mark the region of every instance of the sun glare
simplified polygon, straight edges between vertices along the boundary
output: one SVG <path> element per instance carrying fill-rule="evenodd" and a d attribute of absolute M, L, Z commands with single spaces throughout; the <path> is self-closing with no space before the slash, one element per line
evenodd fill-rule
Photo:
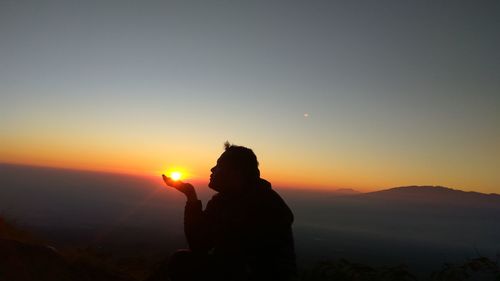
<path fill-rule="evenodd" d="M 176 171 L 170 173 L 170 178 L 171 178 L 176 181 L 181 179 L 182 178 L 182 174 L 180 172 Z"/>

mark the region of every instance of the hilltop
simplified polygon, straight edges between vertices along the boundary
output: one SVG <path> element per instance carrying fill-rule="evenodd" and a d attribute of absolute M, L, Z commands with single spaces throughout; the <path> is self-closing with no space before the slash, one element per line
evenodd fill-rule
<path fill-rule="evenodd" d="M 470 191 L 466 191 L 440 186 L 402 186 L 379 191 L 361 194 L 360 197 L 369 198 L 372 200 L 394 200 L 400 202 L 427 203 L 431 204 L 462 205 L 474 207 L 496 207 L 500 206 L 500 195 L 494 193 L 488 194 Z"/>

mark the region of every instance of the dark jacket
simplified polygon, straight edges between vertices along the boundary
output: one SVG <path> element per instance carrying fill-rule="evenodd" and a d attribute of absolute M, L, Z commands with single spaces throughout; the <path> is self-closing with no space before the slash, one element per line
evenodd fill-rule
<path fill-rule="evenodd" d="M 294 245 L 291 226 L 293 221 L 293 214 L 281 197 L 271 188 L 271 184 L 263 179 L 254 188 L 238 194 L 231 194 L 219 193 L 213 196 L 203 212 L 201 201 L 187 202 L 185 210 L 185 232 L 190 249 L 194 252 L 207 253 L 222 267 L 229 268 L 238 274 L 246 275 L 248 280 L 290 280 L 295 276 L 296 272 Z"/>

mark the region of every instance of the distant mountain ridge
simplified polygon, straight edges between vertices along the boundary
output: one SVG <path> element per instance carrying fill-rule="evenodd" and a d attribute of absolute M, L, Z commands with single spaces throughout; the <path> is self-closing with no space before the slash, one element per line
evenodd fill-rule
<path fill-rule="evenodd" d="M 491 196 L 496 197 L 500 199 L 500 194 L 494 193 L 484 193 L 472 191 L 465 191 L 442 186 L 419 186 L 416 185 L 412 186 L 401 186 L 373 192 L 365 193 L 366 195 L 373 194 L 400 194 L 429 193 L 431 192 L 437 194 L 453 194 L 451 193 L 457 194 L 473 196 Z"/>
<path fill-rule="evenodd" d="M 340 189 L 333 190 L 333 193 L 340 195 L 350 195 L 361 194 L 361 192 L 350 188 L 338 188 Z"/>
<path fill-rule="evenodd" d="M 358 195 L 366 198 L 392 200 L 404 201 L 405 202 L 411 201 L 416 202 L 441 203 L 456 205 L 495 205 L 500 208 L 500 194 L 493 193 L 488 194 L 472 191 L 466 191 L 440 186 L 402 186 L 384 190 L 366 193 Z"/>

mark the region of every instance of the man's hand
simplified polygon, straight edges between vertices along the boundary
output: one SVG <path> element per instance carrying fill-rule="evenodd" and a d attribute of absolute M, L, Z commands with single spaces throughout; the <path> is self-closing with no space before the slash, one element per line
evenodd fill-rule
<path fill-rule="evenodd" d="M 183 181 L 176 181 L 164 175 L 162 175 L 162 177 L 167 186 L 173 187 L 174 188 L 186 195 L 188 201 L 194 201 L 198 200 L 196 192 L 194 188 L 191 184 L 182 182 Z"/>

